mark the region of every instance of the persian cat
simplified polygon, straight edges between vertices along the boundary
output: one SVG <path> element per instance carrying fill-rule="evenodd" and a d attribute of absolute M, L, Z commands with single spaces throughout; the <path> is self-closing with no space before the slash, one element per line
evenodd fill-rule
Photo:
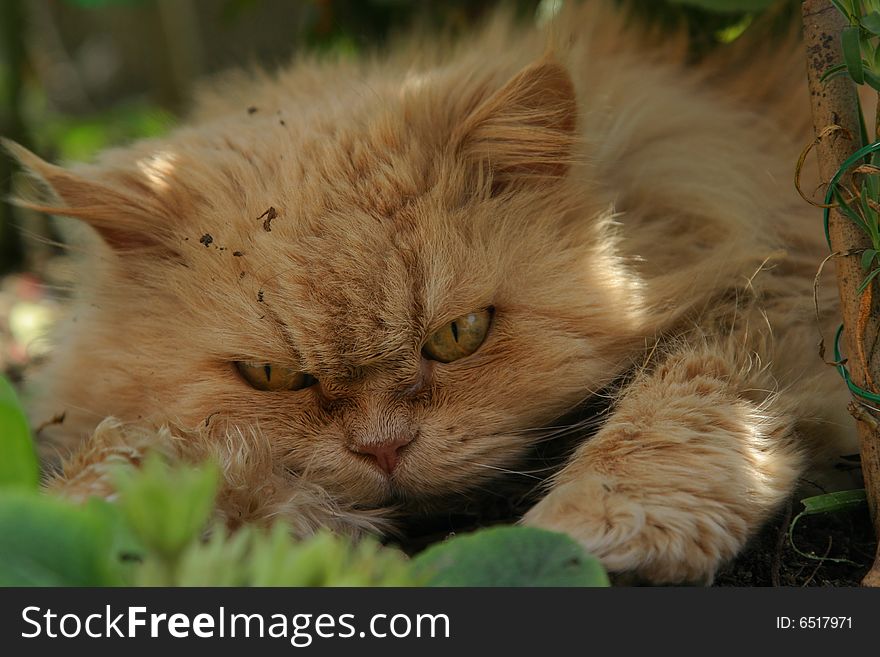
<path fill-rule="evenodd" d="M 526 474 L 539 496 L 520 522 L 569 533 L 613 571 L 655 582 L 706 582 L 792 494 L 803 474 L 854 444 L 845 388 L 817 355 L 811 282 L 825 250 L 821 224 L 790 183 L 797 153 L 809 137 L 809 110 L 798 40 L 760 49 L 759 40 L 736 42 L 697 65 L 688 65 L 683 38 L 656 38 L 601 2 L 586 2 L 543 30 L 496 17 L 469 39 L 415 43 L 363 61 L 300 60 L 276 74 L 234 74 L 201 91 L 192 118 L 167 137 L 107 151 L 95 163 L 61 169 L 12 144 L 6 146 L 38 180 L 42 189 L 21 203 L 86 223 L 95 235 L 81 260 L 78 295 L 37 386 L 36 422 L 64 415 L 40 433 L 45 452 L 63 457 L 49 487 L 73 498 L 113 494 L 108 471 L 114 462 L 137 462 L 148 448 L 188 461 L 215 457 L 225 473 L 216 513 L 231 526 L 283 516 L 300 535 L 324 526 L 349 533 L 390 531 L 407 514 L 450 513 Z M 819 289 L 819 327 L 828 332 L 838 320 L 831 276 Z M 537 467 L 536 450 L 561 440 L 569 445 L 560 468 Z"/>

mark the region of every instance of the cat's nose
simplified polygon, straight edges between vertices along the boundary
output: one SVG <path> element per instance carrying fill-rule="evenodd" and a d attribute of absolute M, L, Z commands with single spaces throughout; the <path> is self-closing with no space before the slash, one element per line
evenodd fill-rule
<path fill-rule="evenodd" d="M 349 447 L 354 452 L 371 456 L 375 458 L 376 463 L 380 469 L 390 476 L 397 466 L 400 457 L 399 450 L 410 443 L 413 439 L 410 437 L 401 437 L 396 439 L 377 443 L 363 444 L 355 444 Z"/>

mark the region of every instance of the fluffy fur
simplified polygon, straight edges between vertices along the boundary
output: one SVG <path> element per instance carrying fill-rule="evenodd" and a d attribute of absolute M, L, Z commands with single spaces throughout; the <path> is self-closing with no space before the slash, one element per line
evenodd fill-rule
<path fill-rule="evenodd" d="M 51 196 L 29 204 L 87 222 L 101 236 L 85 260 L 79 298 L 41 383 L 38 420 L 66 411 L 65 421 L 44 432 L 53 449 L 72 452 L 54 486 L 71 495 L 111 494 L 102 470 L 106 457 L 136 460 L 149 445 L 189 460 L 212 455 L 225 465 L 228 481 L 218 507 L 231 523 L 283 515 L 303 534 L 318 526 L 381 529 L 383 507 L 405 512 L 451 504 L 522 464 L 531 446 L 554 437 L 554 421 L 602 391 L 616 390 L 608 419 L 569 459 L 523 522 L 569 532 L 611 568 L 657 582 L 708 581 L 791 493 L 807 467 L 822 464 L 852 439 L 843 385 L 817 355 L 811 281 L 824 251 L 820 223 L 791 186 L 793 163 L 806 135 L 808 104 L 797 45 L 742 63 L 748 42 L 695 68 L 683 64 L 682 41 L 658 43 L 598 2 L 588 2 L 545 32 L 517 27 L 501 17 L 464 43 L 405 46 L 391 54 L 360 62 L 301 61 L 274 76 L 240 74 L 202 94 L 192 121 L 167 137 L 107 152 L 93 165 L 61 170 L 14 146 L 12 151 L 46 184 Z M 460 315 L 493 306 L 490 336 L 473 356 L 444 365 L 419 354 L 427 335 Z M 320 384 L 300 391 L 259 392 L 242 381 L 231 364 L 238 359 L 284 365 L 313 374 Z M 350 448 L 403 436 L 412 438 L 391 478 Z M 833 287 L 820 288 L 821 325 L 828 332 L 836 314 Z"/>

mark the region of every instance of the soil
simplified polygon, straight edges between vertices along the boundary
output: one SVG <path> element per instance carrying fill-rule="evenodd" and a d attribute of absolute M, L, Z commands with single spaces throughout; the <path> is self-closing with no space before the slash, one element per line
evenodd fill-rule
<path fill-rule="evenodd" d="M 872 563 L 877 546 L 866 506 L 852 510 L 803 517 L 797 522 L 793 538 L 801 553 L 820 555 L 814 559 L 798 553 L 789 542 L 788 531 L 792 517 L 802 509 L 798 499 L 792 499 L 790 505 L 767 524 L 749 543 L 739 557 L 724 567 L 717 575 L 713 585 L 721 587 L 823 586 L 850 587 L 858 586 Z M 409 519 L 403 529 L 403 537 L 389 542 L 409 553 L 414 554 L 453 535 L 496 524 L 513 522 L 528 507 L 497 499 L 495 505 L 485 505 L 460 514 Z"/>
<path fill-rule="evenodd" d="M 877 548 L 866 506 L 854 510 L 803 517 L 796 525 L 793 538 L 799 550 L 804 553 L 820 555 L 820 559 L 801 556 L 792 546 L 788 538 L 789 517 L 785 512 L 767 524 L 741 555 L 718 574 L 715 581 L 715 586 L 859 586 L 861 579 L 868 572 Z M 792 505 L 796 514 L 802 506 L 794 499 Z"/>
<path fill-rule="evenodd" d="M 271 232 L 271 221 L 277 217 L 278 213 L 274 207 L 269 207 L 264 213 L 260 215 L 257 219 L 264 219 L 262 226 L 264 231 Z"/>

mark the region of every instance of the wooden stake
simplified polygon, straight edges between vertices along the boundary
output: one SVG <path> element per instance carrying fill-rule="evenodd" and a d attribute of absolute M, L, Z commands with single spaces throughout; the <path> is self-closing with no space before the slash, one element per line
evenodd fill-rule
<path fill-rule="evenodd" d="M 814 131 L 817 135 L 828 125 L 837 125 L 845 129 L 826 136 L 817 146 L 820 176 L 823 181 L 829 181 L 845 160 L 860 147 L 860 120 L 857 91 L 854 84 L 846 74 L 822 83 L 819 78 L 832 66 L 842 63 L 841 32 L 849 23 L 828 0 L 804 0 L 802 8 Z M 833 210 L 830 217 L 829 230 L 832 252 L 844 254 L 834 259 L 845 334 L 849 337 L 847 366 L 853 381 L 862 388 L 869 389 L 868 381 L 880 381 L 880 313 L 875 304 L 860 318 L 860 296 L 857 289 L 865 275 L 860 264 L 860 253 L 871 246 L 870 238 L 841 213 Z M 880 538 L 880 432 L 872 410 L 854 399 L 860 447 L 862 467 L 875 534 Z M 862 582 L 863 586 L 880 586 L 880 547 L 873 566 Z M 855 347 L 858 328 L 862 328 L 861 342 L 864 346 L 863 358 L 859 356 Z M 840 182 L 848 184 L 848 174 Z"/>

